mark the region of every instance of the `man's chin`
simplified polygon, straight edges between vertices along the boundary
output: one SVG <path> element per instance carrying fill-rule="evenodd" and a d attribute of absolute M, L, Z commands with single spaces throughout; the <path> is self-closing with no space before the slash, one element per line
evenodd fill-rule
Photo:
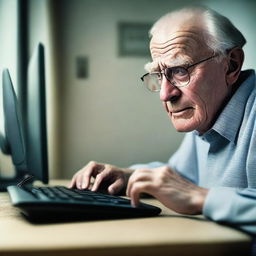
<path fill-rule="evenodd" d="M 178 119 L 174 120 L 172 118 L 172 123 L 175 129 L 179 132 L 190 132 L 194 130 L 196 130 L 196 128 L 195 124 L 191 124 L 189 121 L 185 120 L 176 120 Z"/>

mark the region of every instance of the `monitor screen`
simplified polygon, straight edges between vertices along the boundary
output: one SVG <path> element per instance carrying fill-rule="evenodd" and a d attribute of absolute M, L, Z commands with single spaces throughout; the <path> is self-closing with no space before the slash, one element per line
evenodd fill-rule
<path fill-rule="evenodd" d="M 13 163 L 15 166 L 17 172 L 26 171 L 26 157 L 24 137 L 23 126 L 20 110 L 17 99 L 12 82 L 8 69 L 4 69 L 2 75 L 3 81 L 2 85 L 3 87 L 2 94 L 3 92 L 3 107 L 5 135 L 2 135 L 1 142 L 1 146 L 3 153 L 11 155 Z"/>
<path fill-rule="evenodd" d="M 15 93 L 10 75 L 8 69 L 4 69 L 2 73 L 2 95 L 3 99 L 2 101 L 3 105 L 2 106 L 4 129 L 4 134 L 0 133 L 0 143 L 1 149 L 4 154 L 11 155 L 12 161 L 15 167 L 16 172 L 14 176 L 10 177 L 0 177 L 0 191 L 6 191 L 7 186 L 16 184 L 21 181 L 26 174 L 27 173 L 26 154 L 25 139 L 23 129 L 23 124 L 22 120 L 19 106 L 17 98 Z"/>
<path fill-rule="evenodd" d="M 48 184 L 48 166 L 47 143 L 47 135 L 46 112 L 46 98 L 45 77 L 44 48 L 42 44 L 39 44 L 36 48 L 29 62 L 28 68 L 27 101 L 27 111 L 26 138 L 27 167 L 29 174 L 33 175 L 36 179 Z"/>
<path fill-rule="evenodd" d="M 0 190 L 5 190 L 8 185 L 12 185 L 20 181 L 26 175 L 32 175 L 35 180 L 39 180 L 44 183 L 48 183 L 48 167 L 47 146 L 46 113 L 45 77 L 44 60 L 44 48 L 42 44 L 39 44 L 35 50 L 29 62 L 28 71 L 26 115 L 22 122 L 21 111 L 13 86 L 9 72 L 6 68 L 3 72 L 3 108 L 5 129 L 5 135 L 0 135 L 0 142 L 3 153 L 11 155 L 16 171 L 16 177 L 7 180 L 7 179 L 0 178 Z M 25 119 L 26 123 L 22 123 Z"/>

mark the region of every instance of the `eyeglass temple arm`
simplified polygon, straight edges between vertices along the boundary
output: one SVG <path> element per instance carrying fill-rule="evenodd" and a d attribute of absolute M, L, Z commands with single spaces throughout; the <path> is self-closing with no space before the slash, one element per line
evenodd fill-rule
<path fill-rule="evenodd" d="M 202 63 L 215 57 L 216 57 L 216 55 L 212 55 L 214 56 L 211 56 L 198 62 L 193 64 L 186 68 L 190 68 L 197 65 Z"/>

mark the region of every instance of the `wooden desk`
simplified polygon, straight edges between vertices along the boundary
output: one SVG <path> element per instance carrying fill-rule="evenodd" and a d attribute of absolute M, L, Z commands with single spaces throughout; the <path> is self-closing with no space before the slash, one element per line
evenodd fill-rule
<path fill-rule="evenodd" d="M 247 255 L 251 242 L 251 237 L 239 231 L 205 220 L 202 216 L 188 217 L 179 215 L 160 205 L 160 203 L 153 199 L 145 199 L 144 201 L 161 207 L 163 211 L 159 217 L 121 220 L 93 221 L 71 223 L 55 224 L 32 224 L 23 219 L 18 210 L 12 207 L 7 193 L 0 193 L 0 255 L 8 256 L 12 255 L 24 255 L 28 256 L 35 255 L 51 256 L 68 255 L 76 256 L 79 255 L 100 256 L 107 255 L 111 256 L 140 255 L 156 255 L 160 256 L 169 255 L 177 255 L 179 256 L 188 255 L 192 256 L 199 255 L 209 256 L 214 255 Z"/>

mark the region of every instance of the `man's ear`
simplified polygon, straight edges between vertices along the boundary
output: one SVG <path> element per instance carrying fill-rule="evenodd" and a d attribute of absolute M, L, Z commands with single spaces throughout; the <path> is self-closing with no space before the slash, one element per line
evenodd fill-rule
<path fill-rule="evenodd" d="M 239 76 L 242 66 L 244 59 L 244 54 L 243 50 L 239 47 L 234 47 L 229 51 L 227 56 L 228 62 L 228 69 L 226 73 L 226 79 L 227 85 L 233 85 L 237 80 Z"/>

